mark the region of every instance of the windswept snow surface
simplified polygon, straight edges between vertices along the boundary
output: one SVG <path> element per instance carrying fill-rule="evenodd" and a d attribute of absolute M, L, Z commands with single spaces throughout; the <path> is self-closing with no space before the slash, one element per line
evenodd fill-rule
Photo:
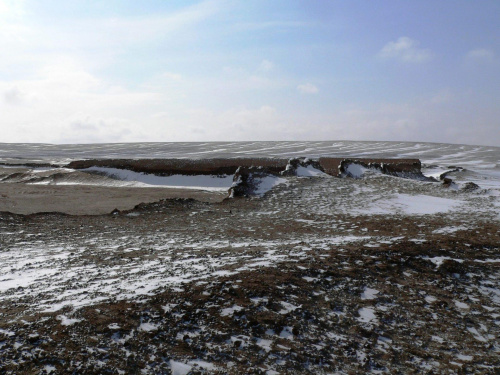
<path fill-rule="evenodd" d="M 233 182 L 233 175 L 218 176 L 204 175 L 194 175 L 196 176 L 184 175 L 158 176 L 153 174 L 141 173 L 123 169 L 100 167 L 92 167 L 81 170 L 87 172 L 100 173 L 122 181 L 126 181 L 135 182 L 134 186 L 156 186 L 206 190 L 219 191 L 227 191 Z"/>
<path fill-rule="evenodd" d="M 327 174 L 318 169 L 313 167 L 312 165 L 308 165 L 307 167 L 299 166 L 297 169 L 296 173 L 298 177 L 313 177 L 324 176 L 328 176 Z"/>
<path fill-rule="evenodd" d="M 39 224 L 40 230 L 8 218 L 0 222 L 0 238 L 2 246 L 0 253 L 0 303 L 27 301 L 27 308 L 34 311 L 56 312 L 68 305 L 77 308 L 111 300 L 141 300 L 167 289 L 178 288 L 189 282 L 207 282 L 213 279 L 248 271 L 277 268 L 284 262 L 303 260 L 333 249 L 342 253 L 342 245 L 355 243 L 367 251 L 404 240 L 420 244 L 430 236 L 451 236 L 500 219 L 500 176 L 497 172 L 499 149 L 465 146 L 455 155 L 447 145 L 374 143 L 317 143 L 249 144 L 226 144 L 227 156 L 247 154 L 281 156 L 304 152 L 306 144 L 309 154 L 347 154 L 361 156 L 391 156 L 428 158 L 431 163 L 443 166 L 465 165 L 469 172 L 454 172 L 462 183 L 475 179 L 482 189 L 472 192 L 444 188 L 440 183 L 417 181 L 372 173 L 362 179 L 342 178 L 299 178 L 265 177 L 259 186 L 258 194 L 268 193 L 252 209 L 230 210 L 222 206 L 209 207 L 201 205 L 169 211 L 156 222 L 148 222 L 145 217 L 156 211 L 153 205 L 150 212 L 134 211 L 126 216 L 86 219 L 85 225 L 76 224 L 65 229 L 51 227 L 50 220 L 57 220 L 59 226 L 71 225 L 72 218 L 61 219 L 50 215 Z M 226 190 L 232 183 L 233 177 L 185 176 L 162 177 L 109 168 L 93 168 L 88 171 L 115 175 L 122 180 L 139 184 Z M 409 218 L 428 219 L 439 216 L 443 221 L 428 233 L 407 237 L 401 227 L 390 236 L 378 234 L 376 228 L 358 228 L 355 223 L 359 218 L 378 215 L 403 221 Z M 367 303 L 377 300 L 384 293 L 367 285 L 356 294 Z M 427 258 L 436 269 L 446 262 L 456 260 L 439 255 Z M 484 284 L 479 291 L 500 300 L 498 288 Z M 361 322 L 370 322 L 375 318 L 368 306 L 359 310 Z M 111 145 L 107 155 L 114 157 L 125 151 L 124 146 Z M 180 144 L 174 147 L 171 156 L 181 149 L 192 146 L 190 157 L 196 154 L 197 145 Z M 321 175 L 311 167 L 299 171 L 299 177 Z M 292 312 L 298 309 L 294 304 L 282 304 L 279 311 Z M 492 255 L 480 262 L 495 264 L 497 257 Z M 227 317 L 238 308 L 226 305 Z M 305 276 L 312 285 L 318 281 L 315 277 Z M 143 145 L 150 151 L 159 146 Z M 208 156 L 220 156 L 218 151 Z"/>
<path fill-rule="evenodd" d="M 394 214 L 394 213 L 410 215 L 428 215 L 447 212 L 458 209 L 461 204 L 460 199 L 454 199 L 430 196 L 418 194 L 420 195 L 399 194 L 399 193 L 384 199 L 373 202 L 367 207 L 363 207 L 356 210 L 358 213 L 369 214 Z"/>
<path fill-rule="evenodd" d="M 150 296 L 166 288 L 182 287 L 185 282 L 208 279 L 263 267 L 274 267 L 291 256 L 299 259 L 308 255 L 303 247 L 319 248 L 333 242 L 328 239 L 310 237 L 273 241 L 259 241 L 249 238 L 242 242 L 236 242 L 223 238 L 209 240 L 190 236 L 180 228 L 172 232 L 156 233 L 152 232 L 147 235 L 128 235 L 113 237 L 112 232 L 95 233 L 88 238 L 73 235 L 69 238 L 54 239 L 41 243 L 33 237 L 33 242 L 20 244 L 0 253 L 0 292 L 0 302 L 17 300 L 30 296 L 39 296 L 34 310 L 57 311 L 67 305 L 77 308 L 113 299 L 139 299 L 145 296 Z M 368 237 L 335 237 L 336 244 L 365 241 Z M 283 248 L 291 249 L 288 257 L 280 252 Z M 234 306 L 227 314 L 238 310 Z"/>
<path fill-rule="evenodd" d="M 282 184 L 286 183 L 286 179 L 275 176 L 267 176 L 259 179 L 258 187 L 255 191 L 256 196 L 257 195 L 262 195 L 266 193 L 275 187 Z"/>
<path fill-rule="evenodd" d="M 479 185 L 481 194 L 491 197 L 490 202 L 498 211 L 500 207 L 500 147 L 444 144 L 440 143 L 385 142 L 322 141 L 320 142 L 219 142 L 197 143 L 141 143 L 81 145 L 13 144 L 0 144 L 0 163 L 8 164 L 0 167 L 0 181 L 3 168 L 8 175 L 9 164 L 47 163 L 54 165 L 65 165 L 71 161 L 83 159 L 119 159 L 164 158 L 196 159 L 213 158 L 265 157 L 291 158 L 296 157 L 318 158 L 323 156 L 353 158 L 418 158 L 422 161 L 424 175 L 436 177 L 447 171 L 455 183 L 454 188 L 459 189 L 469 182 Z M 109 178 L 107 182 L 97 179 L 86 184 L 110 184 L 114 186 L 148 186 L 185 187 L 199 189 L 228 189 L 232 183 L 232 176 L 209 178 L 200 180 L 176 177 L 168 178 L 138 174 L 122 170 L 112 171 L 109 167 L 106 172 L 113 172 L 125 180 L 114 180 Z M 299 176 L 311 176 L 319 174 L 310 168 L 299 168 Z M 31 168 L 33 174 L 54 173 L 49 167 Z M 70 178 L 68 183 L 65 179 L 54 181 L 41 181 L 37 183 L 52 183 L 56 184 L 77 183 Z M 353 175 L 364 175 L 359 166 L 350 165 L 361 170 L 353 171 Z M 60 168 L 57 173 L 75 173 Z"/>
<path fill-rule="evenodd" d="M 12 369 L 11 373 L 20 373 L 36 358 L 39 372 L 128 372 L 132 365 L 144 374 L 168 373 L 183 374 L 198 372 L 248 373 L 258 368 L 269 374 L 306 371 L 313 373 L 344 373 L 435 372 L 493 373 L 498 366 L 498 351 L 500 295 L 498 262 L 500 190 L 497 186 L 498 149 L 468 146 L 389 143 L 318 142 L 314 143 L 258 143 L 205 145 L 177 144 L 170 152 L 190 156 L 205 148 L 208 156 L 224 152 L 281 153 L 338 153 L 375 156 L 421 157 L 443 169 L 463 165 L 466 171 L 451 172 L 459 187 L 450 189 L 437 182 L 426 182 L 368 173 L 359 178 L 305 178 L 290 176 L 276 186 L 274 178 L 264 185 L 275 187 L 258 199 L 230 199 L 216 205 L 190 200 L 167 200 L 139 206 L 130 211 L 98 216 L 71 216 L 50 213 L 26 216 L 0 213 L 0 303 L 4 319 L 0 329 L 0 362 Z M 150 156 L 166 146 L 132 145 Z M 106 152 L 114 158 L 126 149 L 125 145 L 111 145 Z M 461 189 L 475 177 L 480 189 Z M 68 151 L 85 150 L 81 147 L 60 146 Z"/>
<path fill-rule="evenodd" d="M 359 164 L 355 163 L 350 163 L 347 167 L 345 171 L 346 175 L 347 175 L 354 178 L 361 178 L 368 172 L 373 171 Z"/>

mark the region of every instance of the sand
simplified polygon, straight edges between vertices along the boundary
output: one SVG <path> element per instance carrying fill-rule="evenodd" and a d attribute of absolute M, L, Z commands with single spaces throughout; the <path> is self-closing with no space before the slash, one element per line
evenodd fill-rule
<path fill-rule="evenodd" d="M 191 198 L 204 202 L 221 202 L 228 194 L 224 192 L 211 192 L 199 190 L 172 188 L 123 187 L 110 187 L 79 185 L 35 185 L 2 183 L 0 187 L 0 212 L 9 212 L 17 214 L 30 214 L 44 212 L 56 212 L 73 215 L 97 215 L 108 214 L 115 209 L 122 210 L 129 210 L 141 203 L 152 203 L 163 199 L 182 198 L 187 199 Z"/>

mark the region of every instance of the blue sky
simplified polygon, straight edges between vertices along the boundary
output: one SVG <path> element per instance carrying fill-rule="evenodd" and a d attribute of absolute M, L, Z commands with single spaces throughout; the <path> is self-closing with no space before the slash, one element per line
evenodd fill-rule
<path fill-rule="evenodd" d="M 38 142 L 63 143 L 169 141 L 322 140 L 336 139 L 418 141 L 500 145 L 500 28 L 498 24 L 500 1 L 259 1 L 210 0 L 206 1 L 109 1 L 0 0 L 0 142 Z"/>

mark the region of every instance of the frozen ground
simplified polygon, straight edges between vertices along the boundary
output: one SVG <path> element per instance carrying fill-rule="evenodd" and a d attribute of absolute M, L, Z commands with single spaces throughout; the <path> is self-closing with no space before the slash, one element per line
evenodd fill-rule
<path fill-rule="evenodd" d="M 107 215 L 71 216 L 56 214 L 19 215 L 0 213 L 0 373 L 12 374 L 65 373 L 234 374 L 467 373 L 496 374 L 500 368 L 500 192 L 497 150 L 483 147 L 413 144 L 360 143 L 339 142 L 336 146 L 343 153 L 393 152 L 401 156 L 423 157 L 426 175 L 448 172 L 455 183 L 446 188 L 440 182 L 424 182 L 370 173 L 360 178 L 334 178 L 309 170 L 302 170 L 299 177 L 288 177 L 258 199 L 231 199 L 218 203 L 203 203 L 192 200 L 166 200 Z M 237 151 L 286 152 L 309 149 L 311 154 L 325 152 L 326 144 L 248 144 Z M 236 152 L 237 144 L 208 145 L 212 153 Z M 467 182 L 476 182 L 480 189 L 467 189 Z M 119 144 L 111 157 L 121 157 Z"/>
<path fill-rule="evenodd" d="M 498 368 L 500 347 L 499 228 L 497 197 L 489 191 L 444 188 L 440 183 L 421 182 L 374 174 L 364 179 L 322 177 L 291 177 L 259 199 L 233 199 L 215 205 L 179 200 L 139 206 L 134 210 L 102 216 L 63 216 L 55 214 L 24 216 L 5 214 L 1 217 L 0 330 L 0 362 L 7 373 L 65 371 L 111 373 L 115 372 L 172 373 L 244 373 L 251 370 L 263 373 L 320 373 L 437 371 L 494 373 Z"/>

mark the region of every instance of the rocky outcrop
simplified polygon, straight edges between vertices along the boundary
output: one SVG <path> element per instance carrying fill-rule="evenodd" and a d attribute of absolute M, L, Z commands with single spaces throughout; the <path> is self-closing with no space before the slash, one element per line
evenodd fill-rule
<path fill-rule="evenodd" d="M 356 163 L 372 168 L 376 168 L 387 174 L 402 174 L 406 173 L 411 174 L 421 174 L 421 163 L 419 159 L 397 159 L 377 158 L 379 159 L 371 158 L 344 158 L 322 157 L 319 159 L 319 163 L 322 169 L 328 174 L 339 177 L 343 173 L 347 164 L 352 163 Z"/>
<path fill-rule="evenodd" d="M 390 175 L 405 178 L 417 179 L 424 181 L 437 181 L 434 179 L 423 175 L 421 171 L 421 162 L 417 159 L 343 159 L 338 162 L 338 176 L 361 177 L 361 176 L 352 172 L 352 166 L 358 166 L 366 170 L 376 171 L 386 175 Z M 338 161 L 334 160 L 325 160 L 322 165 L 329 164 L 330 167 Z"/>
<path fill-rule="evenodd" d="M 234 175 L 233 183 L 228 192 L 230 198 L 239 197 L 246 197 L 264 194 L 265 190 L 262 186 L 264 179 L 277 179 L 276 173 L 273 173 L 270 169 L 263 167 L 239 167 Z"/>
<path fill-rule="evenodd" d="M 285 169 L 279 173 L 284 176 L 297 176 L 299 168 L 309 168 L 311 167 L 324 173 L 324 171 L 320 164 L 318 160 L 311 159 L 303 157 L 293 158 L 289 159 Z"/>
<path fill-rule="evenodd" d="M 475 191 L 480 189 L 480 186 L 472 182 L 468 182 L 464 184 L 461 189 L 463 191 L 470 192 Z"/>

